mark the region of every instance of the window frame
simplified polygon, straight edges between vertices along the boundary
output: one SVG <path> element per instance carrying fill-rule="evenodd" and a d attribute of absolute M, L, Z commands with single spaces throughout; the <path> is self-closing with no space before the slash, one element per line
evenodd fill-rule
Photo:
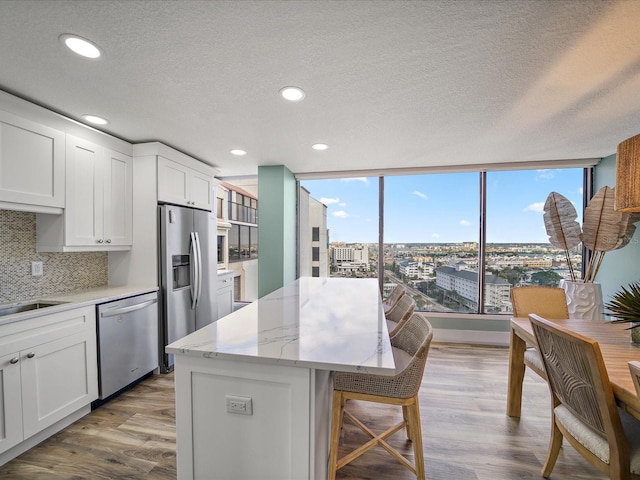
<path fill-rule="evenodd" d="M 594 168 L 600 159 L 580 159 L 572 161 L 538 162 L 525 162 L 514 164 L 506 164 L 488 165 L 486 169 L 479 170 L 477 165 L 471 166 L 463 166 L 453 169 L 437 169 L 423 171 L 397 172 L 396 175 L 419 175 L 439 173 L 477 173 L 480 186 L 479 193 L 479 213 L 478 255 L 477 312 L 437 312 L 438 316 L 475 317 L 479 315 L 503 318 L 508 314 L 503 313 L 497 314 L 485 312 L 485 304 L 486 287 L 485 283 L 486 259 L 486 229 L 487 213 L 486 209 L 487 183 L 486 172 L 497 171 L 531 170 L 546 169 L 565 169 L 582 168 L 583 197 L 582 208 L 583 212 L 594 191 Z M 381 172 L 378 176 L 379 182 L 379 195 L 378 218 L 379 225 L 378 256 L 378 279 L 381 293 L 383 291 L 384 279 L 384 274 L 380 275 L 384 270 L 384 184 L 385 174 Z M 298 188 L 303 180 L 316 180 L 342 178 L 344 177 L 337 172 L 331 175 L 297 175 Z M 583 259 L 582 264 L 583 268 L 588 261 L 587 252 L 583 247 L 582 255 Z M 369 172 L 350 172 L 358 175 L 369 177 L 374 176 Z"/>

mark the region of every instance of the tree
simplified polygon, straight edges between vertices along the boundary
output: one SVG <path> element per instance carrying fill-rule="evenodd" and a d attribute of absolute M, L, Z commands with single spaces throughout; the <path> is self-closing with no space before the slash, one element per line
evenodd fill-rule
<path fill-rule="evenodd" d="M 551 270 L 545 270 L 536 272 L 531 275 L 531 279 L 532 283 L 536 285 L 551 286 L 558 286 L 559 282 L 562 278 L 559 274 Z"/>
<path fill-rule="evenodd" d="M 510 267 L 501 270 L 496 273 L 496 275 L 508 281 L 512 286 L 516 286 L 520 283 L 522 276 L 526 273 L 526 269 L 519 267 Z"/>

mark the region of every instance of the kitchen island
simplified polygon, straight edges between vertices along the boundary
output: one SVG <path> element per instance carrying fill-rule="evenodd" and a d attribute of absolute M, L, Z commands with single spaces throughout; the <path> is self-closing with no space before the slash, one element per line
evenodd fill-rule
<path fill-rule="evenodd" d="M 377 281 L 372 279 L 312 278 L 304 277 L 215 322 L 167 346 L 167 352 L 175 354 L 176 421 L 177 435 L 177 466 L 179 479 L 297 480 L 326 478 L 330 427 L 331 371 L 346 371 L 394 374 L 394 362 Z"/>

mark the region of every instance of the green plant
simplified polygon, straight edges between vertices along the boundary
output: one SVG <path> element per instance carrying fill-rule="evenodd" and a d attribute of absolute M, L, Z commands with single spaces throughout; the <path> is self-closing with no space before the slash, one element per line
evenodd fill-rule
<path fill-rule="evenodd" d="M 636 282 L 629 285 L 628 289 L 623 286 L 620 291 L 616 292 L 613 296 L 611 301 L 604 306 L 609 310 L 609 314 L 615 318 L 611 321 L 615 323 L 625 322 L 629 322 L 633 324 L 629 329 L 640 327 L 640 283 Z"/>

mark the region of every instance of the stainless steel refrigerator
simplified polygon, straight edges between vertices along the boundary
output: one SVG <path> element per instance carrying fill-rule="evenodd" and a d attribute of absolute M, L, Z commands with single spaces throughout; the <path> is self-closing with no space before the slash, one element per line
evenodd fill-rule
<path fill-rule="evenodd" d="M 217 301 L 216 292 L 217 270 L 217 232 L 215 212 L 211 212 L 166 204 L 158 205 L 159 225 L 159 283 L 160 287 L 159 310 L 159 347 L 160 371 L 165 374 L 173 370 L 173 355 L 165 354 L 165 346 L 212 322 L 217 320 Z"/>

